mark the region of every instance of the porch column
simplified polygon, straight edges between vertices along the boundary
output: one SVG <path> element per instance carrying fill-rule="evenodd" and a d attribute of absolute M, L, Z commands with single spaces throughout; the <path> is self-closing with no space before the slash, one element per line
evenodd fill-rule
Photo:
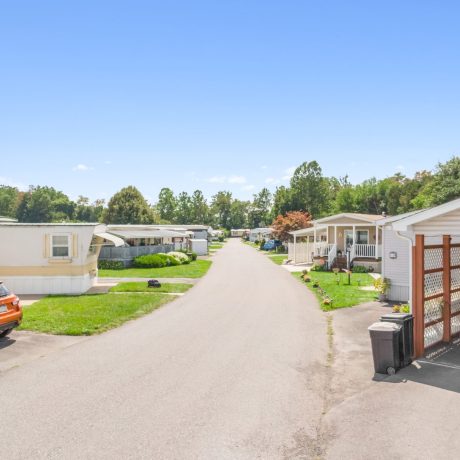
<path fill-rule="evenodd" d="M 450 342 L 451 338 L 451 239 L 450 235 L 443 235 L 443 306 L 442 310 L 443 322 L 443 342 Z"/>
<path fill-rule="evenodd" d="M 413 246 L 413 255 L 412 259 L 413 267 L 413 284 L 412 303 L 411 307 L 414 318 L 414 350 L 415 358 L 423 356 L 424 352 L 424 244 L 425 246 L 424 235 L 416 235 L 416 243 L 414 248 Z"/>
<path fill-rule="evenodd" d="M 294 234 L 294 264 L 296 264 L 296 234 Z"/>
<path fill-rule="evenodd" d="M 337 225 L 334 225 L 334 243 L 336 246 L 337 248 Z"/>
<path fill-rule="evenodd" d="M 376 224 L 375 229 L 376 234 L 375 241 L 376 239 L 375 246 L 376 244 L 375 251 L 375 258 L 377 259 L 379 256 L 378 250 L 379 244 L 379 228 Z"/>

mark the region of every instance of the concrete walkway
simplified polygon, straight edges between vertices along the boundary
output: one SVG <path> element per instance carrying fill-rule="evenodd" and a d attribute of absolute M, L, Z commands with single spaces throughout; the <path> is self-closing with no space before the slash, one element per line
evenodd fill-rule
<path fill-rule="evenodd" d="M 102 335 L 88 338 L 69 347 L 0 374 L 0 405 L 7 418 L 2 437 L 2 455 L 9 459 L 23 458 L 192 459 L 250 459 L 319 458 L 325 455 L 325 432 L 321 424 L 326 401 L 328 348 L 326 316 L 320 311 L 312 294 L 289 273 L 238 240 L 231 240 L 213 257 L 214 263 L 209 272 L 190 292 L 155 312 Z"/>

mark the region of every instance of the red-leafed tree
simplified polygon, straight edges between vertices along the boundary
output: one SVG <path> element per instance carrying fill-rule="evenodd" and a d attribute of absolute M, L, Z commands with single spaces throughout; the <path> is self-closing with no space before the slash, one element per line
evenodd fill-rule
<path fill-rule="evenodd" d="M 273 222 L 271 226 L 274 236 L 278 239 L 284 242 L 289 239 L 289 232 L 310 227 L 312 226 L 311 220 L 311 216 L 308 212 L 296 211 L 290 211 L 284 215 L 279 215 Z"/>

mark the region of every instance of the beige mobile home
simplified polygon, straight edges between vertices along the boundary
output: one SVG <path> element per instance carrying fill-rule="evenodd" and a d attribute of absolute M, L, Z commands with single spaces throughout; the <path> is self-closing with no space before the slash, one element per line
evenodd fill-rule
<path fill-rule="evenodd" d="M 105 232 L 105 225 L 91 224 L 54 224 L 50 223 L 30 224 L 9 223 L 1 222 L 0 227 L 0 279 L 6 283 L 13 291 L 19 294 L 80 294 L 86 292 L 95 282 L 97 275 L 97 261 L 100 249 L 104 244 L 112 244 L 117 246 L 125 244 L 122 240 Z"/>

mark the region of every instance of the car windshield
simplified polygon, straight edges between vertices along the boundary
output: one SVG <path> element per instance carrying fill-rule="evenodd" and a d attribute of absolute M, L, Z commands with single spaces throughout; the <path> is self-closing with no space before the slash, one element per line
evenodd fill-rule
<path fill-rule="evenodd" d="M 0 297 L 4 297 L 9 295 L 10 293 L 9 291 L 4 284 L 0 283 Z"/>

